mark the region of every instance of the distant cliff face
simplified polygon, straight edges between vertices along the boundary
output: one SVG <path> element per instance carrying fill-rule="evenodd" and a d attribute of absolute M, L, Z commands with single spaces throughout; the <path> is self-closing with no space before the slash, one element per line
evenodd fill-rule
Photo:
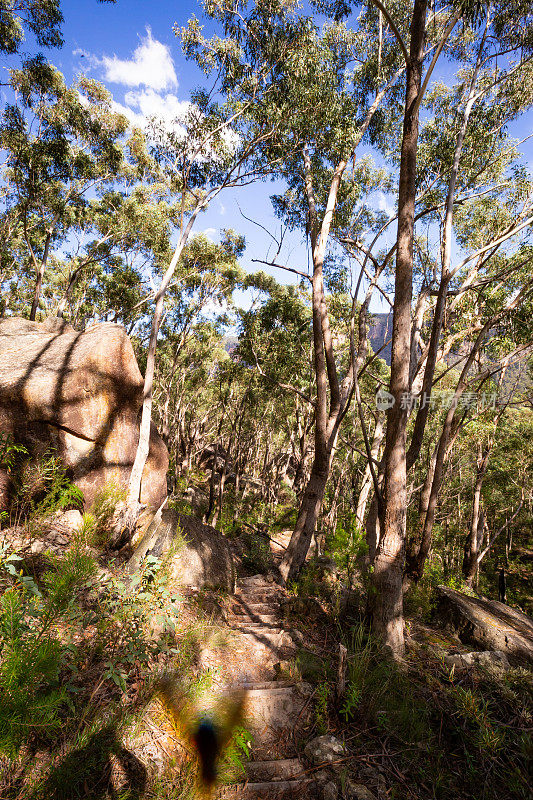
<path fill-rule="evenodd" d="M 391 347 L 392 327 L 393 316 L 392 311 L 387 313 L 376 313 L 371 315 L 369 329 L 369 340 L 372 348 L 375 353 L 383 347 L 379 355 L 390 367 L 391 360 Z"/>
<path fill-rule="evenodd" d="M 388 313 L 380 313 L 370 314 L 369 331 L 369 340 L 374 354 L 383 347 L 379 355 L 390 367 L 391 359 L 391 344 L 390 340 L 392 335 L 392 320 L 393 316 L 392 311 Z M 223 340 L 225 350 L 231 355 L 238 344 L 238 338 L 231 335 L 226 335 Z M 336 345 L 344 343 L 347 337 L 343 334 L 340 338 L 336 339 Z"/>

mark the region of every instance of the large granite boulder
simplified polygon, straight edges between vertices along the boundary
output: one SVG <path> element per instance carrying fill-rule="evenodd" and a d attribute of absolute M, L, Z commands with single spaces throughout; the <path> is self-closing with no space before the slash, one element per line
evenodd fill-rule
<path fill-rule="evenodd" d="M 128 563 L 128 571 L 133 574 L 141 565 L 148 554 L 162 559 L 171 550 L 169 569 L 170 580 L 178 586 L 197 589 L 204 588 L 220 588 L 233 593 L 235 586 L 235 568 L 231 549 L 227 540 L 220 532 L 211 526 L 203 524 L 195 518 L 179 513 L 172 509 L 165 509 L 157 515 L 136 546 L 133 554 Z"/>
<path fill-rule="evenodd" d="M 86 504 L 91 504 L 97 491 L 107 483 L 126 484 L 129 478 L 138 443 L 140 411 L 143 397 L 143 381 L 129 337 L 121 326 L 110 323 L 97 324 L 80 333 L 61 320 L 52 318 L 40 323 L 14 317 L 0 320 L 0 431 L 11 435 L 37 457 L 51 445 L 71 472 L 74 481 L 84 493 Z M 149 454 L 142 478 L 141 502 L 154 507 L 160 506 L 166 495 L 166 474 L 168 467 L 168 452 L 154 425 L 151 434 Z M 7 486 L 5 472 L 0 478 L 0 506 L 6 503 Z"/>
<path fill-rule="evenodd" d="M 533 665 L 533 619 L 518 610 L 500 602 L 480 597 L 473 597 L 441 585 L 438 589 L 438 601 L 435 615 L 438 621 L 458 636 L 462 642 L 479 646 L 484 650 L 500 651 L 511 663 Z"/>

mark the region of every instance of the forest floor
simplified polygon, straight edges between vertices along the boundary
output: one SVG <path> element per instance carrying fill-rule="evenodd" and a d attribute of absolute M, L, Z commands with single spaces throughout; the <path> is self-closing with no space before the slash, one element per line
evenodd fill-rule
<path fill-rule="evenodd" d="M 456 668 L 445 660 L 472 651 L 455 636 L 434 622 L 421 609 L 406 619 L 407 656 L 402 665 L 390 661 L 365 631 L 361 609 L 356 605 L 339 613 L 338 598 L 327 579 L 322 585 L 306 582 L 288 591 L 276 586 L 271 595 L 276 597 L 276 611 L 269 602 L 242 611 L 242 592 L 219 603 L 219 624 L 229 623 L 233 643 L 229 660 L 216 648 L 205 653 L 205 664 L 232 682 L 242 681 L 244 663 L 250 680 L 279 680 L 311 687 L 312 706 L 297 738 L 286 744 L 281 737 L 274 756 L 294 759 L 292 769 L 306 768 L 297 776 L 314 780 L 310 797 L 425 800 L 436 798 L 463 800 L 528 798 L 530 785 L 527 771 L 532 753 L 533 713 L 533 674 L 528 670 L 484 662 Z M 275 647 L 267 656 L 257 646 L 258 626 L 271 627 L 274 613 L 281 630 L 296 632 L 284 653 Z M 335 737 L 343 751 L 330 762 L 314 759 L 304 747 L 319 736 Z M 288 534 L 278 530 L 270 547 L 272 559 L 263 558 L 264 581 L 273 581 L 277 561 Z M 346 686 L 342 697 L 337 696 L 339 645 L 348 647 Z M 255 617 L 255 638 L 238 638 L 249 617 Z M 251 763 L 270 756 L 252 749 Z M 303 791 L 289 788 L 286 797 L 301 797 Z M 209 593 L 204 593 L 201 603 L 205 604 Z"/>
<path fill-rule="evenodd" d="M 182 690 L 199 708 L 231 697 L 237 686 L 247 690 L 254 717 L 238 727 L 220 774 L 232 797 L 271 796 L 273 778 L 292 797 L 305 798 L 303 781 L 314 780 L 308 797 L 368 800 L 529 800 L 533 741 L 533 678 L 530 670 L 479 664 L 452 668 L 446 658 L 469 650 L 430 619 L 430 606 L 420 606 L 406 618 L 407 654 L 402 665 L 391 661 L 367 632 L 358 593 L 341 601 L 337 584 L 311 562 L 301 581 L 285 590 L 274 581 L 284 534 L 280 529 L 275 536 L 279 546 L 250 550 L 245 539 L 234 543 L 240 560 L 236 595 L 206 590 L 176 593 L 156 568 L 134 586 L 125 582 L 122 562 L 70 548 L 54 555 L 51 568 L 35 563 L 27 585 L 39 595 L 21 594 L 14 576 L 1 586 L 3 623 L 8 609 L 16 623 L 10 627 L 10 661 L 1 665 L 0 680 L 9 680 L 16 708 L 0 708 L 0 742 L 13 741 L 20 753 L 0 764 L 0 800 L 142 800 L 192 800 L 196 795 L 196 764 L 181 722 L 168 715 L 157 699 L 154 679 L 164 671 L 175 670 Z M 325 735 L 341 747 L 334 758 L 323 760 L 308 744 Z M 337 694 L 340 645 L 347 648 L 344 692 Z M 46 682 L 29 667 L 44 668 L 55 657 Z M 37 714 L 41 727 L 29 735 Z M 36 629 L 25 622 L 31 617 L 39 622 Z"/>

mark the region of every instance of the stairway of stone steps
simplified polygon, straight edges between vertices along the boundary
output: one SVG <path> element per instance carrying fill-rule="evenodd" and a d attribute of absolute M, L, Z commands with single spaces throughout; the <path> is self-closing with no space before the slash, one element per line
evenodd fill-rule
<path fill-rule="evenodd" d="M 311 710 L 312 692 L 310 685 L 291 680 L 274 680 L 276 673 L 274 666 L 295 656 L 300 633 L 284 628 L 280 604 L 285 592 L 272 579 L 262 574 L 239 579 L 226 618 L 227 623 L 237 634 L 247 661 L 243 666 L 243 677 L 238 684 L 247 689 L 247 712 L 253 738 L 251 760 L 247 765 L 247 782 L 224 790 L 223 797 L 250 798 L 312 798 L 314 785 L 306 774 L 304 765 L 298 756 L 302 735 Z"/>

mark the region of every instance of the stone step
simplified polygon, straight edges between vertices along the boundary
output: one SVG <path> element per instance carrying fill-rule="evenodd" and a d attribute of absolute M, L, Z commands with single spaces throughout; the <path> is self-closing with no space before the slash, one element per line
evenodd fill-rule
<path fill-rule="evenodd" d="M 245 623 L 241 621 L 232 628 L 242 636 L 246 636 L 249 640 L 253 640 L 256 645 L 263 645 L 268 648 L 276 650 L 283 646 L 293 647 L 292 639 L 286 633 L 282 627 L 273 625 L 254 622 Z"/>
<path fill-rule="evenodd" d="M 266 613 L 258 614 L 238 614 L 230 613 L 226 615 L 227 622 L 231 625 L 237 625 L 244 624 L 248 626 L 253 625 L 271 625 L 275 627 L 279 622 L 279 615 Z"/>
<path fill-rule="evenodd" d="M 219 796 L 225 798 L 237 798 L 240 800 L 251 800 L 254 798 L 272 798 L 277 800 L 283 798 L 299 798 L 299 800 L 305 800 L 316 797 L 313 790 L 314 782 L 309 779 L 295 779 L 284 781 L 273 781 L 249 783 L 230 787 L 225 787 Z"/>
<path fill-rule="evenodd" d="M 283 637 L 283 630 L 270 628 L 266 630 L 262 628 L 258 629 L 239 628 L 239 632 L 243 635 L 247 637 L 250 642 L 255 648 L 270 652 L 279 660 L 279 650 L 285 643 Z"/>
<path fill-rule="evenodd" d="M 283 632 L 283 628 L 281 624 L 273 624 L 250 620 L 244 620 L 240 619 L 234 623 L 234 630 L 244 634 L 248 633 L 251 635 L 258 636 L 263 634 L 267 637 L 278 635 Z"/>
<path fill-rule="evenodd" d="M 279 587 L 262 587 L 258 586 L 254 587 L 240 587 L 237 585 L 234 597 L 235 600 L 243 600 L 246 602 L 255 602 L 278 603 L 283 596 L 283 593 Z"/>
<path fill-rule="evenodd" d="M 265 605 L 271 608 L 279 608 L 284 599 L 278 595 L 269 595 L 262 592 L 243 595 L 236 595 L 232 600 L 232 604 L 244 606 L 255 605 Z"/>
<path fill-rule="evenodd" d="M 267 614 L 271 614 L 279 607 L 279 603 L 273 603 L 251 602 L 238 598 L 233 601 L 230 607 L 230 611 L 236 614 L 259 614 L 263 613 Z"/>
<path fill-rule="evenodd" d="M 267 578 L 264 576 L 238 577 L 236 581 L 236 587 L 240 587 L 248 591 L 257 591 L 262 590 L 275 592 L 276 591 L 280 591 L 281 587 L 279 583 L 274 578 L 274 574 L 272 577 Z"/>
<path fill-rule="evenodd" d="M 299 758 L 291 758 L 266 761 L 251 761 L 246 764 L 246 771 L 249 782 L 264 782 L 285 780 L 289 780 L 302 777 L 305 770 L 304 766 Z"/>
<path fill-rule="evenodd" d="M 299 643 L 294 634 L 281 628 L 272 628 L 266 629 L 262 626 L 252 627 L 253 624 L 245 627 L 241 625 L 237 629 L 241 635 L 245 636 L 254 643 L 257 647 L 262 646 L 276 656 L 278 661 L 290 658 L 295 655 L 298 649 Z"/>
<path fill-rule="evenodd" d="M 309 699 L 312 689 L 306 684 L 282 686 L 272 681 L 268 688 L 252 689 L 247 692 L 246 710 L 253 731 L 260 734 L 264 741 L 266 731 L 292 730 L 303 723 L 305 719 L 304 709 L 309 706 Z"/>
<path fill-rule="evenodd" d="M 234 625 L 241 625 L 252 626 L 260 625 L 268 627 L 271 625 L 273 628 L 277 628 L 283 624 L 279 614 L 235 614 L 231 613 L 226 614 L 226 619 Z"/>
<path fill-rule="evenodd" d="M 274 580 L 268 580 L 265 576 L 261 574 L 257 574 L 257 575 L 242 577 L 237 580 L 237 586 L 253 587 L 257 587 L 259 586 L 263 587 L 276 586 Z"/>
<path fill-rule="evenodd" d="M 279 622 L 276 626 L 270 623 L 266 624 L 256 621 L 237 622 L 240 632 L 257 634 L 263 631 L 272 632 L 277 631 L 284 634 L 284 639 L 289 646 L 297 646 L 301 644 L 303 640 L 303 634 L 299 630 L 291 628 L 287 628 L 283 622 Z"/>

